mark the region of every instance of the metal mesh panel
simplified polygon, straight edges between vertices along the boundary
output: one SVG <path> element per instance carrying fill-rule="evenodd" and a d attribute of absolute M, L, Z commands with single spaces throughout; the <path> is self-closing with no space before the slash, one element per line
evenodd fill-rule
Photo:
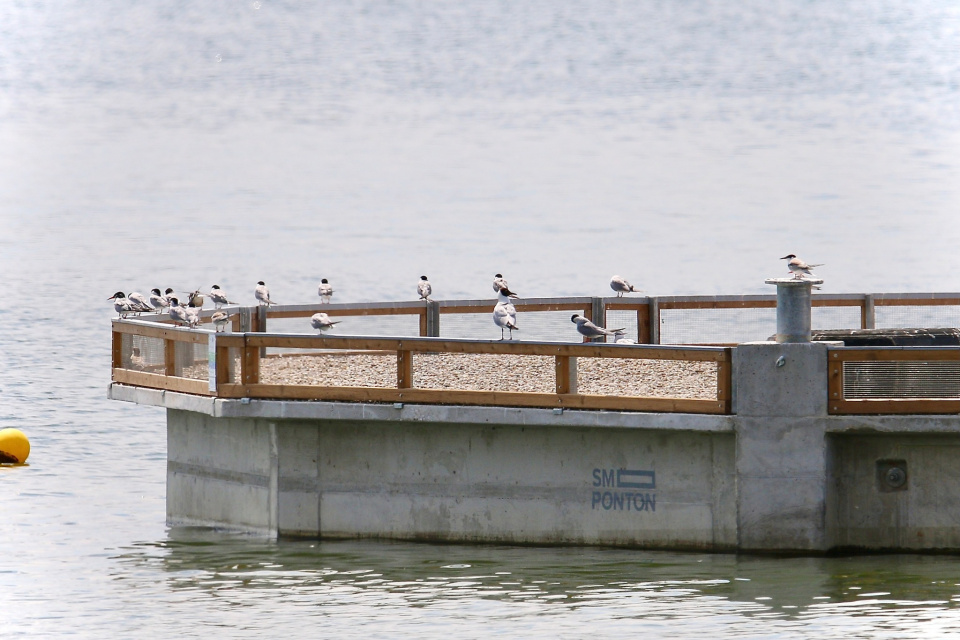
<path fill-rule="evenodd" d="M 603 326 L 610 329 L 625 329 L 624 336 L 631 340 L 638 340 L 638 334 L 637 311 L 633 310 L 605 310 L 605 323 Z"/>
<path fill-rule="evenodd" d="M 577 311 L 526 311 L 518 310 L 517 323 L 520 330 L 513 333 L 513 340 L 539 341 L 581 342 L 582 338 L 576 330 L 576 325 L 571 322 L 571 316 Z M 492 317 L 493 306 L 488 313 L 475 313 L 471 314 L 445 313 L 440 315 L 440 336 L 447 338 L 500 340 L 501 334 L 500 328 L 494 324 Z M 505 331 L 503 335 L 509 338 L 509 332 Z"/>
<path fill-rule="evenodd" d="M 660 336 L 660 344 L 691 344 L 736 343 L 765 340 L 776 334 L 776 308 L 756 308 L 754 309 L 661 309 Z"/>
<path fill-rule="evenodd" d="M 717 399 L 716 362 L 696 362 L 607 358 L 578 358 L 578 392 L 587 395 L 601 395 L 703 399 Z"/>
<path fill-rule="evenodd" d="M 493 354 L 415 353 L 413 357 L 413 378 L 415 387 L 426 389 L 446 389 L 540 393 L 554 393 L 556 389 L 555 358 L 548 356 L 525 356 L 505 354 Z"/>
<path fill-rule="evenodd" d="M 811 329 L 816 330 L 857 329 L 861 329 L 861 308 L 858 306 L 839 306 L 837 307 L 813 307 L 811 311 Z"/>
<path fill-rule="evenodd" d="M 329 333 L 333 335 L 366 336 L 387 336 L 396 337 L 419 336 L 420 332 L 419 316 L 409 314 L 399 315 L 336 316 L 330 318 L 338 323 Z M 267 324 L 267 332 L 272 333 L 291 333 L 318 334 L 319 332 L 312 328 L 310 316 L 302 318 L 269 318 Z"/>
<path fill-rule="evenodd" d="M 843 371 L 843 395 L 846 400 L 867 399 L 908 399 L 912 398 L 935 399 L 953 399 L 960 398 L 960 362 L 949 361 L 925 362 L 881 362 L 844 362 Z"/>
<path fill-rule="evenodd" d="M 164 340 L 157 338 L 128 334 L 122 334 L 122 368 L 155 373 L 162 373 L 164 369 L 165 358 L 164 353 Z"/>
<path fill-rule="evenodd" d="M 948 305 L 909 305 L 899 306 L 877 305 L 875 308 L 876 328 L 949 328 L 960 327 L 960 306 Z"/>
<path fill-rule="evenodd" d="M 208 361 L 208 343 L 198 343 L 176 342 L 175 347 L 175 376 L 199 380 L 208 380 L 209 376 Z"/>
<path fill-rule="evenodd" d="M 266 384 L 308 385 L 339 387 L 358 387 L 395 388 L 397 380 L 397 359 L 395 353 L 355 353 L 325 352 L 319 353 L 308 350 L 290 350 L 282 356 L 262 358 L 260 362 L 260 382 Z"/>

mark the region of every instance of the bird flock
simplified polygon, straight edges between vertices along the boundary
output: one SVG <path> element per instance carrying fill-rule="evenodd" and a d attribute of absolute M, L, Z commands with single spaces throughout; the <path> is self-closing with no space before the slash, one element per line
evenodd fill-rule
<path fill-rule="evenodd" d="M 114 309 L 121 318 L 144 313 L 166 313 L 176 324 L 196 328 L 200 323 L 200 311 L 206 299 L 199 289 L 184 293 L 185 297 L 181 300 L 172 288 L 167 288 L 162 294 L 159 288 L 153 288 L 149 297 L 137 292 L 125 294 L 120 290 L 108 299 L 113 301 Z M 492 313 L 493 322 L 501 331 L 501 340 L 513 338 L 513 332 L 520 330 L 517 323 L 517 311 L 512 301 L 519 297 L 509 286 L 501 273 L 496 273 L 492 285 L 498 299 Z M 607 329 L 578 314 L 573 314 L 570 321 L 576 325 L 576 331 L 589 340 L 612 338 L 614 343 L 631 344 L 636 342 L 625 337 L 625 328 Z M 207 295 L 214 304 L 215 310 L 210 318 L 219 333 L 230 323 L 230 314 L 222 308 L 227 305 L 236 305 L 219 285 L 214 284 Z M 787 260 L 788 271 L 794 279 L 817 278 L 811 269 L 824 265 L 806 263 L 794 254 L 789 254 L 780 259 Z M 614 274 L 608 284 L 618 297 L 631 293 L 641 292 L 623 277 Z M 310 318 L 312 328 L 322 333 L 329 331 L 342 321 L 332 319 L 321 311 Z M 269 290 L 263 280 L 258 282 L 253 292 L 259 306 L 271 306 L 279 303 L 272 300 Z M 427 276 L 423 274 L 417 284 L 417 293 L 420 301 L 431 302 L 432 286 Z M 318 295 L 324 305 L 331 302 L 334 290 L 328 279 L 323 277 L 318 288 Z"/>

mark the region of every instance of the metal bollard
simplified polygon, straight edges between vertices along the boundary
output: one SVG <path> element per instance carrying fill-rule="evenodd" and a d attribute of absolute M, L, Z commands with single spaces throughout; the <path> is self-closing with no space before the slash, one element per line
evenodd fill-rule
<path fill-rule="evenodd" d="M 811 342 L 811 296 L 812 286 L 824 282 L 820 279 L 790 278 L 765 279 L 765 284 L 775 284 L 777 288 L 777 324 L 776 343 L 794 343 Z"/>

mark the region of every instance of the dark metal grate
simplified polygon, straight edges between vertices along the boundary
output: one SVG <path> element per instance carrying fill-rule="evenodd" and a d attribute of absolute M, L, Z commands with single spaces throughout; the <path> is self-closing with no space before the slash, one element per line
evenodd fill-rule
<path fill-rule="evenodd" d="M 843 362 L 843 397 L 847 400 L 870 399 L 960 399 L 960 362 L 953 361 L 919 362 Z"/>

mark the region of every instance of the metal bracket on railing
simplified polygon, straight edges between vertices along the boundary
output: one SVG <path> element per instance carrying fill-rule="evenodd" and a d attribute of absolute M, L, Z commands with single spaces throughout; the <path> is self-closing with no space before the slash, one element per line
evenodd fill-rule
<path fill-rule="evenodd" d="M 866 294 L 864 297 L 864 301 L 862 309 L 861 324 L 861 329 L 872 329 L 876 328 L 876 318 L 875 303 L 873 294 Z"/>

